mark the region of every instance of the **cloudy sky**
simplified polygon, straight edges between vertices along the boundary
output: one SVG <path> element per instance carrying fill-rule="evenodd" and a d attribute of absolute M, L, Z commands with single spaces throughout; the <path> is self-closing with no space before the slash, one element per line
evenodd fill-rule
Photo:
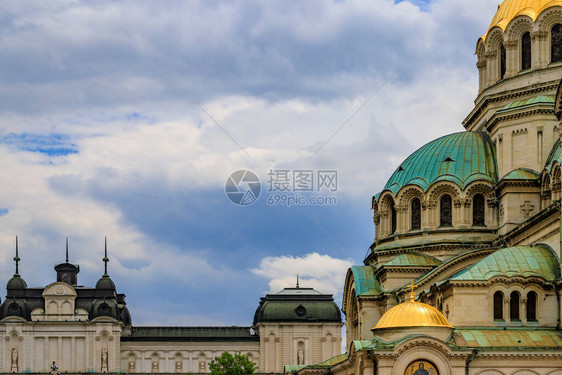
<path fill-rule="evenodd" d="M 6 282 L 12 274 L 15 236 L 20 236 L 21 274 L 30 286 L 44 286 L 55 280 L 54 264 L 64 261 L 64 238 L 69 237 L 71 262 L 80 264 L 79 283 L 92 287 L 103 272 L 103 242 L 107 235 L 110 256 L 109 271 L 119 291 L 125 293 L 134 324 L 197 325 L 250 325 L 261 295 L 294 285 L 297 272 L 303 285 L 334 295 L 339 304 L 346 268 L 361 263 L 375 234 L 369 203 L 401 161 L 418 147 L 438 136 L 462 130 L 461 122 L 471 109 L 478 88 L 474 51 L 477 38 L 485 32 L 499 0 L 372 1 L 301 1 L 197 1 L 1 2 L 0 7 L 0 187 L 0 273 Z M 296 192 L 292 187 L 283 196 L 336 198 L 335 205 L 275 205 L 270 198 L 282 195 L 269 189 L 281 176 L 267 177 L 270 171 L 337 170 L 337 191 Z M 234 206 L 225 193 L 225 182 L 232 171 L 251 169 L 262 182 L 259 200 L 250 206 Z"/>

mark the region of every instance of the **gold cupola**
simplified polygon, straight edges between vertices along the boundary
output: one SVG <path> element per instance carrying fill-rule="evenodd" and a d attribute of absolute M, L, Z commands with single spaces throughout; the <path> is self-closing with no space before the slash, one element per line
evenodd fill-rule
<path fill-rule="evenodd" d="M 393 340 L 399 338 L 396 336 L 405 336 L 411 334 L 416 334 L 433 332 L 438 336 L 445 338 L 452 332 L 453 328 L 443 314 L 435 308 L 427 304 L 415 301 L 415 295 L 413 291 L 414 285 L 411 285 L 410 301 L 402 303 L 393 307 L 382 315 L 375 327 L 371 329 L 376 336 Z M 441 332 L 444 334 L 437 334 Z"/>
<path fill-rule="evenodd" d="M 498 9 L 490 25 L 486 34 L 481 37 L 485 40 L 489 31 L 493 28 L 497 26 L 501 28 L 504 32 L 509 23 L 515 18 L 521 15 L 525 15 L 531 18 L 533 23 L 543 11 L 554 6 L 562 6 L 562 0 L 505 0 L 500 4 L 498 5 Z"/>

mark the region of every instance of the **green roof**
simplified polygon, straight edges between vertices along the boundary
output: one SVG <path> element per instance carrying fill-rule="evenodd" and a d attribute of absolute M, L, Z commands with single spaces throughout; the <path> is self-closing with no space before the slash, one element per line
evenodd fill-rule
<path fill-rule="evenodd" d="M 561 152 L 560 143 L 556 140 L 555 143 L 547 159 L 547 161 L 545 165 L 545 169 L 549 172 L 555 162 L 558 162 L 560 165 L 560 156 Z"/>
<path fill-rule="evenodd" d="M 373 267 L 369 266 L 352 266 L 351 271 L 353 274 L 355 288 L 355 292 L 356 296 L 363 295 L 377 295 L 382 292 L 382 288 L 375 276 L 374 273 Z"/>
<path fill-rule="evenodd" d="M 519 100 L 514 101 L 506 105 L 496 113 L 501 113 L 532 106 L 537 105 L 554 105 L 555 100 L 554 96 L 544 95 L 540 95 L 535 97 Z"/>
<path fill-rule="evenodd" d="M 493 183 L 497 182 L 497 166 L 493 144 L 487 132 L 459 132 L 439 138 L 423 146 L 408 157 L 393 174 L 383 189 L 389 190 L 396 194 L 403 187 L 409 184 L 417 185 L 426 191 L 433 183 L 444 180 L 455 182 L 462 188 L 476 180 L 484 180 Z"/>
<path fill-rule="evenodd" d="M 383 265 L 385 266 L 438 266 L 443 262 L 438 259 L 433 257 L 422 253 L 412 252 L 414 253 L 403 254 L 399 255 L 388 262 Z"/>
<path fill-rule="evenodd" d="M 562 332 L 550 329 L 522 329 L 457 329 L 454 331 L 453 340 L 450 340 L 450 345 L 462 348 L 475 348 L 479 350 L 499 350 L 503 349 L 508 350 L 549 350 L 562 348 Z"/>
<path fill-rule="evenodd" d="M 260 303 L 254 315 L 254 324 L 264 321 L 285 322 L 301 322 L 305 321 L 312 322 L 341 322 L 341 316 L 340 309 L 334 301 L 332 295 L 322 294 L 311 288 L 287 288 L 276 294 L 268 294 L 260 299 Z"/>
<path fill-rule="evenodd" d="M 495 276 L 521 276 L 525 277 L 536 276 L 541 277 L 548 281 L 554 281 L 560 277 L 560 263 L 557 256 L 548 248 L 540 246 L 515 246 L 501 249 L 489 255 L 475 264 L 450 279 L 453 280 L 488 280 Z"/>
<path fill-rule="evenodd" d="M 537 172 L 533 170 L 524 168 L 519 168 L 521 169 L 516 169 L 510 172 L 500 179 L 503 180 L 535 180 L 540 178 L 540 174 Z"/>

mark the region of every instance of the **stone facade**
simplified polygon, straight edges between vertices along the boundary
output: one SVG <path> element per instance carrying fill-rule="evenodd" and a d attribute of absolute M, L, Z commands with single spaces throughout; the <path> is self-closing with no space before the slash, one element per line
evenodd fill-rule
<path fill-rule="evenodd" d="M 0 372 L 48 373 L 54 360 L 60 372 L 131 373 L 208 373 L 210 361 L 225 351 L 244 354 L 256 364 L 258 372 L 280 373 L 285 364 L 310 363 L 332 357 L 340 352 L 341 340 L 341 314 L 331 295 L 325 295 L 309 288 L 286 288 L 282 292 L 264 297 L 259 306 L 252 326 L 242 327 L 153 327 L 133 326 L 124 295 L 116 292 L 116 288 L 106 271 L 94 288 L 78 286 L 79 267 L 67 261 L 56 266 L 57 280 L 43 288 L 29 288 L 18 272 L 17 241 L 16 244 L 16 274 L 8 281 L 6 298 L 0 307 L 0 334 L 5 339 L 0 341 Z"/>

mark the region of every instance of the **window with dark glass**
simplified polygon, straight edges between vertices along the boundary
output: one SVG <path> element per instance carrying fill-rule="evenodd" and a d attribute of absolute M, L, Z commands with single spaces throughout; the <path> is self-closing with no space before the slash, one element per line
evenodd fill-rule
<path fill-rule="evenodd" d="M 520 320 L 519 310 L 520 306 L 520 296 L 518 292 L 512 292 L 510 296 L 510 320 Z"/>
<path fill-rule="evenodd" d="M 537 294 L 532 291 L 527 294 L 526 315 L 526 320 L 529 321 L 536 321 L 537 307 Z"/>
<path fill-rule="evenodd" d="M 500 46 L 500 79 L 503 79 L 505 75 L 506 71 L 506 51 L 504 46 L 503 43 Z"/>
<path fill-rule="evenodd" d="M 529 32 L 527 32 L 523 34 L 521 41 L 521 53 L 522 65 L 521 69 L 523 70 L 532 68 L 531 67 L 531 37 Z"/>
<path fill-rule="evenodd" d="M 391 223 L 391 234 L 395 233 L 396 229 L 397 218 L 396 217 L 396 211 L 394 203 L 391 203 L 390 207 Z"/>
<path fill-rule="evenodd" d="M 412 230 L 416 230 L 421 229 L 421 203 L 419 198 L 414 198 L 411 203 L 411 228 Z"/>
<path fill-rule="evenodd" d="M 494 320 L 503 320 L 503 293 L 498 291 L 498 292 L 494 293 L 493 300 L 493 314 Z"/>
<path fill-rule="evenodd" d="M 473 226 L 484 226 L 485 224 L 485 211 L 484 196 L 481 194 L 476 194 L 473 198 Z"/>
<path fill-rule="evenodd" d="M 443 195 L 440 199 L 440 226 L 451 226 L 452 224 L 452 200 L 451 196 L 446 194 L 447 195 Z"/>
<path fill-rule="evenodd" d="M 562 24 L 555 24 L 551 30 L 551 62 L 557 62 L 562 61 Z"/>

